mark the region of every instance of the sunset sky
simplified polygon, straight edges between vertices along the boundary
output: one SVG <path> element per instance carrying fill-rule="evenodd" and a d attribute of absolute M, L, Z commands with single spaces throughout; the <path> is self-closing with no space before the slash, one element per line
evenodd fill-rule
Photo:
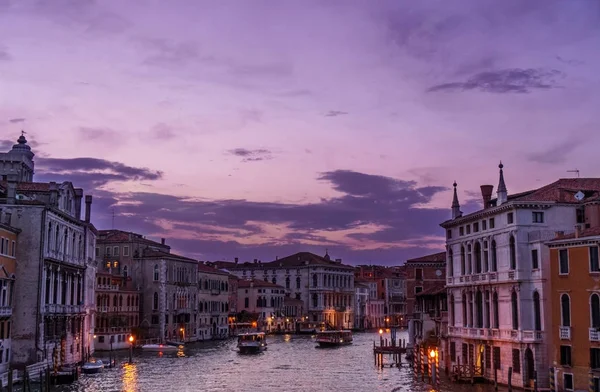
<path fill-rule="evenodd" d="M 139 232 L 153 238 L 166 237 L 173 251 L 203 260 L 259 259 L 267 261 L 303 250 L 338 257 L 351 264 L 401 264 L 404 260 L 443 249 L 443 231 L 438 224 L 450 217 L 451 184 L 456 179 L 463 211 L 478 209 L 480 184 L 498 184 L 498 162 L 503 161 L 509 194 L 575 175 L 566 171 L 578 168 L 582 177 L 600 177 L 598 162 L 600 89 L 600 2 L 588 0 L 356 1 L 349 0 L 123 1 L 64 0 L 33 1 L 0 0 L 0 148 L 8 151 L 23 129 L 36 155 L 36 181 L 69 180 L 94 196 L 93 221 L 98 228 L 110 228 L 114 208 L 116 228 Z"/>

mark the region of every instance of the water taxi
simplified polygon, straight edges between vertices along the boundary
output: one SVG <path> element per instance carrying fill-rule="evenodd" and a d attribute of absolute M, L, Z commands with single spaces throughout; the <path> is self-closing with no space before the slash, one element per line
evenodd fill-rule
<path fill-rule="evenodd" d="M 143 351 L 152 352 L 176 352 L 180 350 L 180 347 L 174 345 L 164 344 L 146 344 L 141 346 L 141 347 Z"/>
<path fill-rule="evenodd" d="M 267 349 L 266 336 L 264 332 L 252 332 L 248 333 L 238 334 L 238 342 L 237 346 L 240 353 L 256 353 L 261 352 Z"/>
<path fill-rule="evenodd" d="M 326 327 L 324 323 L 301 322 L 297 324 L 297 333 L 300 334 L 309 334 L 311 335 L 317 333 L 317 332 L 322 330 Z"/>
<path fill-rule="evenodd" d="M 97 359 L 90 359 L 90 361 L 85 363 L 81 368 L 83 373 L 88 374 L 94 374 L 98 373 L 104 368 L 104 364 L 101 360 Z"/>
<path fill-rule="evenodd" d="M 322 331 L 317 333 L 316 340 L 320 347 L 333 347 L 352 344 L 353 338 L 351 330 L 330 330 L 328 331 Z"/>

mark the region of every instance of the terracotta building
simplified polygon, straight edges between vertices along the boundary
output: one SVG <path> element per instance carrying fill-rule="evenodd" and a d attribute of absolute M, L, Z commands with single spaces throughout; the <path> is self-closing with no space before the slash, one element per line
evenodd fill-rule
<path fill-rule="evenodd" d="M 413 318 L 415 310 L 417 294 L 423 291 L 427 291 L 445 284 L 446 268 L 446 252 L 440 252 L 409 260 L 405 263 L 406 279 L 406 312 L 408 319 Z"/>

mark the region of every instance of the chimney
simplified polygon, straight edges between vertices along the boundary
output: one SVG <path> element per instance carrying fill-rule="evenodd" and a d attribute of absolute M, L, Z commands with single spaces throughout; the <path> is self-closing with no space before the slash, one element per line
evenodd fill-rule
<path fill-rule="evenodd" d="M 7 176 L 7 188 L 6 192 L 7 204 L 15 204 L 16 200 L 17 178 L 17 176 L 12 174 Z"/>
<path fill-rule="evenodd" d="M 239 260 L 238 257 L 235 257 L 234 260 L 235 264 L 238 264 Z"/>
<path fill-rule="evenodd" d="M 92 198 L 93 200 L 92 195 L 86 195 L 85 198 L 85 222 L 88 223 L 90 222 L 91 218 L 91 212 Z"/>
<path fill-rule="evenodd" d="M 161 245 L 165 245 L 165 241 L 166 242 L 165 238 L 161 238 Z"/>
<path fill-rule="evenodd" d="M 488 208 L 489 204 L 491 200 L 494 186 L 492 185 L 480 185 L 482 197 L 483 205 L 484 209 Z"/>
<path fill-rule="evenodd" d="M 83 194 L 83 189 L 79 188 L 75 188 L 74 191 L 75 215 L 76 219 L 80 220 L 81 218 L 81 205 Z"/>
<path fill-rule="evenodd" d="M 575 225 L 575 238 L 579 238 L 580 237 L 582 228 L 581 225 Z"/>

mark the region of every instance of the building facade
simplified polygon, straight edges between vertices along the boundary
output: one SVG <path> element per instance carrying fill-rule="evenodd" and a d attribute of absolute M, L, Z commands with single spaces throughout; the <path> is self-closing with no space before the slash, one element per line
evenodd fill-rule
<path fill-rule="evenodd" d="M 281 325 L 282 312 L 284 304 L 285 290 L 282 286 L 277 285 L 267 281 L 254 279 L 250 280 L 242 279 L 238 281 L 238 305 L 241 311 L 249 313 L 254 313 L 258 315 L 257 321 L 258 327 L 267 331 L 272 331 L 276 329 L 277 325 Z"/>
<path fill-rule="evenodd" d="M 199 263 L 198 266 L 198 315 L 196 336 L 197 340 L 221 339 L 228 337 L 228 317 L 230 310 L 230 275 L 223 271 L 218 270 L 213 266 L 209 266 Z"/>
<path fill-rule="evenodd" d="M 258 261 L 241 263 L 221 262 L 215 262 L 219 267 L 228 271 L 242 279 L 248 280 L 253 279 L 266 281 L 283 286 L 287 297 L 303 300 L 304 304 L 303 308 L 310 322 L 324 322 L 337 328 L 352 328 L 354 319 L 354 268 L 343 264 L 340 260 L 332 260 L 328 254 L 322 257 L 308 252 L 302 252 L 267 263 Z M 238 309 L 243 310 L 243 304 L 238 302 Z"/>
<path fill-rule="evenodd" d="M 0 209 L 11 216 L 9 225 L 22 230 L 18 238 L 16 255 L 18 260 L 13 301 L 19 305 L 13 314 L 11 347 L 12 345 L 13 366 L 17 368 L 42 361 L 60 366 L 78 363 L 93 351 L 93 328 L 95 265 L 94 255 L 96 231 L 90 221 L 92 196 L 85 196 L 85 218 L 81 220 L 83 189 L 75 188 L 70 182 L 56 183 L 45 183 L 33 182 L 33 153 L 22 134 L 17 143 L 9 153 L 0 155 L 1 177 L 6 180 L 0 184 Z"/>
<path fill-rule="evenodd" d="M 406 310 L 407 318 L 414 318 L 417 296 L 420 292 L 427 291 L 445 284 L 446 280 L 446 252 L 440 252 L 417 258 L 408 260 L 405 262 L 406 282 Z"/>
<path fill-rule="evenodd" d="M 369 287 L 367 283 L 359 279 L 355 278 L 355 287 L 354 324 L 354 329 L 364 329 L 368 328 L 368 317 L 369 295 Z"/>
<path fill-rule="evenodd" d="M 451 365 L 449 356 L 448 333 L 448 315 L 446 290 L 444 284 L 442 283 L 421 292 L 416 295 L 416 301 L 413 318 L 414 328 L 413 326 L 414 336 L 410 340 L 414 341 L 415 347 L 423 348 L 425 353 L 435 352 L 440 369 L 448 373 Z"/>
<path fill-rule="evenodd" d="M 13 323 L 12 317 L 13 307 L 14 288 L 16 279 L 17 255 L 17 246 L 19 230 L 12 227 L 8 224 L 12 217 L 5 214 L 0 210 L 0 314 L 0 375 L 7 372 L 12 361 L 11 326 Z"/>
<path fill-rule="evenodd" d="M 496 200 L 491 198 L 493 186 L 485 185 L 481 186 L 484 209 L 464 216 L 460 210 L 455 183 L 452 207 L 452 219 L 441 224 L 446 231 L 447 257 L 447 284 L 450 315 L 449 327 L 450 355 L 453 368 L 459 364 L 473 365 L 478 376 L 491 381 L 497 371 L 498 382 L 506 384 L 512 370 L 512 385 L 516 387 L 531 387 L 535 373 L 540 387 L 548 387 L 548 345 L 551 340 L 550 310 L 542 305 L 550 300 L 549 283 L 550 271 L 548 250 L 544 242 L 554 237 L 556 231 L 572 229 L 582 217 L 578 193 L 583 194 L 600 190 L 600 182 L 596 179 L 562 179 L 539 189 L 509 196 L 504 181 L 503 168 L 500 164 L 500 177 Z"/>

